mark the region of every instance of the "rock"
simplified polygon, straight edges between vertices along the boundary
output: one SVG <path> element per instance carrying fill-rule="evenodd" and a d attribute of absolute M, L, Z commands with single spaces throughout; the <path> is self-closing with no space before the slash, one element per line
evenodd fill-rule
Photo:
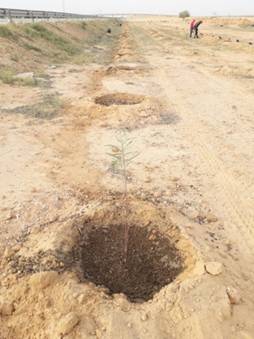
<path fill-rule="evenodd" d="M 229 300 L 232 305 L 236 305 L 241 303 L 241 298 L 240 294 L 238 290 L 232 287 L 227 287 L 226 290 L 226 292 L 228 296 Z"/>
<path fill-rule="evenodd" d="M 1 299 L 0 300 L 0 314 L 4 316 L 8 316 L 12 315 L 12 314 L 14 311 L 14 307 L 13 303 L 7 300 Z"/>
<path fill-rule="evenodd" d="M 222 273 L 223 267 L 221 263 L 217 262 L 209 262 L 205 264 L 205 266 L 206 272 L 212 275 L 220 275 Z"/>
<path fill-rule="evenodd" d="M 27 79 L 32 78 L 34 77 L 34 73 L 32 72 L 28 72 L 24 73 L 20 73 L 16 75 L 16 78 L 23 79 Z"/>
<path fill-rule="evenodd" d="M 31 276 L 30 280 L 31 286 L 32 284 L 34 288 L 43 289 L 54 283 L 59 276 L 57 272 L 51 271 L 46 271 L 48 272 L 43 272 L 37 273 Z"/>
<path fill-rule="evenodd" d="M 212 213 L 208 213 L 206 217 L 207 222 L 209 223 L 213 223 L 218 221 L 218 218 L 214 215 Z"/>
<path fill-rule="evenodd" d="M 58 333 L 62 335 L 65 335 L 71 332 L 74 328 L 79 322 L 79 318 L 77 314 L 73 312 L 70 312 L 62 318 L 59 322 L 58 329 Z"/>

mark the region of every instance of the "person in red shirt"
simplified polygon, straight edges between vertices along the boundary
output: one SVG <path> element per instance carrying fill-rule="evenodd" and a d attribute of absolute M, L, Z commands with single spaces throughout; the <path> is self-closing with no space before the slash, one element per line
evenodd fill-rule
<path fill-rule="evenodd" d="M 194 28 L 196 21 L 194 18 L 191 22 L 190 27 L 190 38 L 192 38 L 192 35 L 194 31 Z"/>

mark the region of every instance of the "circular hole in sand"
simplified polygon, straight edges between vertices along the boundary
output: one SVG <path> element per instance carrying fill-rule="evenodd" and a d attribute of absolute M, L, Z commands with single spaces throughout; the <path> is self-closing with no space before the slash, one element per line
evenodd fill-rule
<path fill-rule="evenodd" d="M 144 99 L 144 96 L 126 93 L 112 93 L 114 94 L 109 94 L 101 96 L 95 98 L 95 103 L 98 104 L 106 106 L 117 105 L 133 105 L 141 103 Z"/>
<path fill-rule="evenodd" d="M 184 268 L 184 261 L 180 252 L 172 241 L 157 230 L 134 226 L 129 227 L 128 245 L 127 256 L 125 255 L 124 246 L 126 238 L 125 228 L 122 224 L 105 227 L 93 227 L 89 232 L 85 234 L 81 243 L 81 270 L 83 278 L 92 282 L 97 285 L 107 287 L 109 294 L 120 293 L 124 293 L 131 302 L 142 302 L 147 301 L 164 286 L 172 282 Z"/>

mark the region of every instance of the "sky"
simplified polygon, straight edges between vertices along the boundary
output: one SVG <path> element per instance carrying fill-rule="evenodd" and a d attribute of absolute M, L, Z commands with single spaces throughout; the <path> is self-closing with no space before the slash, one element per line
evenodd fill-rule
<path fill-rule="evenodd" d="M 189 10 L 192 16 L 203 15 L 254 15 L 254 0 L 91 0 L 30 0 L 0 0 L 0 7 L 24 9 L 37 9 L 58 11 L 62 11 L 64 3 L 66 12 L 80 13 L 84 14 L 121 13 L 142 13 L 165 14 L 177 14 L 183 10 Z"/>

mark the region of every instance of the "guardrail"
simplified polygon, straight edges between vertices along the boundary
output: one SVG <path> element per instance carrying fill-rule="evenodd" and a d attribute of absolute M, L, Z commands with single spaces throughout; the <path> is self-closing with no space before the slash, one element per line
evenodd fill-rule
<path fill-rule="evenodd" d="M 75 19 L 90 18 L 96 18 L 99 16 L 95 15 L 84 15 L 71 13 L 59 12 L 48 11 L 34 10 L 12 9 L 6 8 L 0 8 L 0 19 L 8 19 L 13 22 L 13 19 L 29 19 L 33 20 L 38 19 L 67 19 L 71 18 Z"/>

